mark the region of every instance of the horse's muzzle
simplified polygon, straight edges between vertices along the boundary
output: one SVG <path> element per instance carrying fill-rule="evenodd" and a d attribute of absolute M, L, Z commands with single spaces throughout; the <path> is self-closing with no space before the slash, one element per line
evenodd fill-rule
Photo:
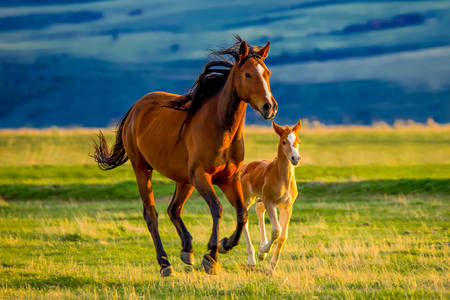
<path fill-rule="evenodd" d="M 277 108 L 276 101 L 274 106 L 273 104 L 273 106 L 269 103 L 264 104 L 261 114 L 262 115 L 264 119 L 269 120 L 273 119 L 276 116 L 277 112 Z"/>

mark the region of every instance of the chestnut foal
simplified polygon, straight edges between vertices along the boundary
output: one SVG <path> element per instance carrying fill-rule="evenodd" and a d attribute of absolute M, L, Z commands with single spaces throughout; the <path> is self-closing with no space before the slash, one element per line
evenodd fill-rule
<path fill-rule="evenodd" d="M 241 180 L 245 203 L 247 209 L 256 201 L 256 211 L 258 218 L 261 237 L 258 258 L 263 261 L 277 239 L 277 246 L 271 261 L 272 271 L 276 266 L 279 258 L 280 252 L 287 237 L 288 231 L 288 224 L 291 216 L 293 204 L 298 194 L 295 178 L 294 168 L 298 163 L 301 158 L 298 151 L 299 138 L 297 134 L 302 125 L 300 119 L 297 124 L 291 128 L 288 126 L 280 126 L 273 122 L 273 127 L 275 131 L 280 137 L 277 156 L 272 162 L 264 161 L 255 161 L 243 166 L 241 174 Z M 253 248 L 248 230 L 248 223 L 246 223 L 243 233 L 247 244 L 248 261 L 248 265 L 252 266 L 256 265 L 254 248 Z M 272 225 L 271 239 L 267 241 L 265 230 L 264 215 L 266 209 Z M 277 218 L 276 209 L 277 205 L 280 211 L 280 223 Z"/>

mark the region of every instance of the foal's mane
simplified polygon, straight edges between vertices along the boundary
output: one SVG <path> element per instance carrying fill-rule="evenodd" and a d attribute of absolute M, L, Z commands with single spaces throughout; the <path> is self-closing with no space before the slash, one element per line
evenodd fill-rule
<path fill-rule="evenodd" d="M 170 102 L 166 107 L 177 110 L 187 111 L 187 115 L 180 129 L 180 134 L 185 124 L 189 122 L 197 110 L 205 103 L 207 99 L 221 90 L 225 84 L 233 67 L 239 59 L 239 50 L 242 39 L 239 35 L 234 35 L 235 43 L 227 48 L 216 50 L 212 50 L 210 54 L 210 61 L 206 63 L 203 70 L 189 90 L 189 92 L 183 96 Z M 257 51 L 260 47 L 253 47 L 249 45 L 249 54 L 238 63 L 241 65 L 249 58 L 254 57 L 260 58 Z"/>

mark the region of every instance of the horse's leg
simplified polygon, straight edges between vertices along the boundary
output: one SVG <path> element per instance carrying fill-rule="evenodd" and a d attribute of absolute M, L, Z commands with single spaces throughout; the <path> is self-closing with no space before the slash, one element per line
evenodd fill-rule
<path fill-rule="evenodd" d="M 276 205 L 273 203 L 269 201 L 265 201 L 264 204 L 266 208 L 272 227 L 271 237 L 268 243 L 258 249 L 262 252 L 267 253 L 270 251 L 273 244 L 278 238 L 280 236 L 281 228 L 281 227 L 278 221 L 276 209 Z"/>
<path fill-rule="evenodd" d="M 167 211 L 171 220 L 173 223 L 182 242 L 182 248 L 180 256 L 181 260 L 188 266 L 192 267 L 194 263 L 194 258 L 192 244 L 192 237 L 181 218 L 181 214 L 185 203 L 191 194 L 194 188 L 193 186 L 189 184 L 177 183 L 175 191 Z"/>
<path fill-rule="evenodd" d="M 202 169 L 196 169 L 191 172 L 191 182 L 197 190 L 207 203 L 210 209 L 213 221 L 212 233 L 208 244 L 209 254 L 205 254 L 202 261 L 202 264 L 206 273 L 211 274 L 217 274 L 218 270 L 218 265 L 217 261 L 218 255 L 218 246 L 219 224 L 220 219 L 222 215 L 222 207 L 217 197 L 211 182 L 211 176 L 207 175 Z"/>
<path fill-rule="evenodd" d="M 263 202 L 260 201 L 256 203 L 256 207 L 255 208 L 258 219 L 260 234 L 260 244 L 259 248 L 260 250 L 267 242 L 267 240 L 265 228 L 265 222 L 264 217 L 266 209 Z M 266 257 L 268 253 L 261 252 L 259 249 L 258 254 L 258 258 L 263 261 Z"/>
<path fill-rule="evenodd" d="M 220 242 L 219 249 L 220 253 L 226 253 L 238 244 L 243 228 L 247 221 L 248 215 L 246 206 L 244 202 L 242 190 L 241 183 L 237 175 L 230 181 L 224 184 L 219 185 L 220 188 L 226 196 L 229 201 L 233 206 L 236 210 L 237 216 L 237 223 L 236 228 L 233 234 L 228 238 L 223 238 Z"/>
<path fill-rule="evenodd" d="M 160 273 L 163 277 L 173 275 L 173 270 L 169 261 L 168 260 L 167 255 L 163 247 L 158 230 L 158 215 L 155 206 L 154 198 L 151 180 L 152 169 L 149 169 L 146 163 L 139 165 L 133 164 L 133 168 L 136 176 L 139 192 L 142 199 L 144 208 L 142 213 L 147 224 L 148 230 L 150 231 L 156 251 L 158 262 L 161 268 Z"/>
<path fill-rule="evenodd" d="M 281 234 L 277 240 L 277 246 L 272 257 L 271 262 L 272 270 L 274 270 L 277 264 L 279 257 L 281 251 L 288 234 L 288 226 L 292 211 L 292 205 L 289 205 L 284 207 L 280 209 L 280 222 L 282 229 Z"/>

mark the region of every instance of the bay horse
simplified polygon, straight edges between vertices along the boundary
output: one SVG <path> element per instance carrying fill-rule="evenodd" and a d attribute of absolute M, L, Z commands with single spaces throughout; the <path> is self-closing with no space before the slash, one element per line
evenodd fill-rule
<path fill-rule="evenodd" d="M 192 237 L 181 218 L 184 204 L 195 188 L 208 204 L 213 220 L 212 232 L 208 245 L 209 252 L 203 256 L 202 264 L 206 273 L 216 274 L 218 270 L 218 251 L 226 252 L 238 244 L 248 214 L 244 203 L 241 185 L 238 173 L 243 163 L 244 153 L 243 129 L 247 104 L 259 112 L 264 119 L 273 119 L 277 112 L 277 103 L 272 95 L 269 82 L 270 72 L 264 62 L 269 53 L 270 41 L 264 47 L 252 47 L 236 35 L 236 42 L 228 48 L 211 52 L 216 59 L 207 63 L 188 94 L 180 95 L 163 92 L 148 93 L 134 104 L 118 123 L 115 143 L 110 150 L 101 131 L 99 135 L 99 143 L 95 145 L 94 158 L 101 169 L 108 170 L 123 164 L 129 159 L 133 168 L 144 209 L 143 214 L 154 243 L 161 276 L 169 276 L 174 273 L 163 246 L 158 229 L 158 215 L 156 210 L 151 179 L 153 170 L 156 170 L 176 183 L 175 191 L 167 210 L 182 242 L 181 259 L 188 267 L 193 265 L 194 259 L 192 244 Z M 232 235 L 219 241 L 219 221 L 222 215 L 222 207 L 212 185 L 218 185 L 237 212 L 237 225 Z"/>
<path fill-rule="evenodd" d="M 261 238 L 258 256 L 260 260 L 264 260 L 267 254 L 271 249 L 275 241 L 277 241 L 277 246 L 271 260 L 272 272 L 277 264 L 281 250 L 288 234 L 288 226 L 292 211 L 293 204 L 297 197 L 298 193 L 295 178 L 294 166 L 298 164 L 300 157 L 298 150 L 299 141 L 298 132 L 302 126 L 300 120 L 292 128 L 288 126 L 280 126 L 273 121 L 273 128 L 280 138 L 278 145 L 278 151 L 277 156 L 272 162 L 264 161 L 255 161 L 243 166 L 241 173 L 241 180 L 245 203 L 247 209 L 256 201 L 256 211 L 258 218 Z M 247 263 L 250 267 L 256 265 L 254 248 L 253 248 L 248 230 L 248 223 L 246 223 L 244 229 L 244 235 L 247 245 L 247 250 L 248 258 Z M 267 241 L 265 230 L 264 215 L 266 209 L 272 226 L 271 239 Z M 278 221 L 276 207 L 280 208 L 280 222 Z"/>

